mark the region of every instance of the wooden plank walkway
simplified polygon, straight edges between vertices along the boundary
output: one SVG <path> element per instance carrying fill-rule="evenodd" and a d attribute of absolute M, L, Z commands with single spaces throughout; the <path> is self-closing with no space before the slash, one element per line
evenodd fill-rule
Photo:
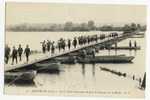
<path fill-rule="evenodd" d="M 52 55 L 48 52 L 45 54 L 41 53 L 30 55 L 30 61 L 28 63 L 25 61 L 25 57 L 22 58 L 23 60 L 14 65 L 11 65 L 11 63 L 7 64 L 5 64 L 4 70 L 7 71 L 13 70 L 15 69 L 24 67 L 33 65 L 33 64 L 37 63 L 50 59 L 57 57 L 73 52 L 86 48 L 90 47 L 95 46 L 105 45 L 107 43 L 111 43 L 111 45 L 115 43 L 116 41 L 118 42 L 128 38 L 132 35 L 134 34 L 129 34 L 131 35 L 120 35 L 116 38 L 110 37 L 108 37 L 102 40 L 98 40 L 98 42 L 95 42 L 95 41 L 89 44 L 83 46 L 79 46 L 76 48 L 71 48 L 71 50 L 67 50 L 63 52 L 56 52 L 56 53 Z"/>

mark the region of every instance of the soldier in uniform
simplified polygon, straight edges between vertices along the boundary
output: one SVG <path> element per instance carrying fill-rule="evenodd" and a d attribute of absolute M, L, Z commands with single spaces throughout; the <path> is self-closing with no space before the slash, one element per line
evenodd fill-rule
<path fill-rule="evenodd" d="M 58 44 L 58 49 L 60 53 L 61 47 L 61 41 L 59 39 L 57 46 Z"/>
<path fill-rule="evenodd" d="M 22 49 L 21 44 L 19 44 L 18 52 L 20 60 L 21 61 L 22 60 L 22 56 L 23 48 Z"/>
<path fill-rule="evenodd" d="M 68 40 L 68 48 L 70 51 L 71 44 L 71 40 L 69 38 Z"/>
<path fill-rule="evenodd" d="M 51 48 L 51 54 L 53 55 L 55 52 L 54 41 L 53 42 Z"/>
<path fill-rule="evenodd" d="M 42 41 L 42 50 L 44 54 L 46 52 L 46 48 L 45 39 L 43 43 Z"/>
<path fill-rule="evenodd" d="M 62 40 L 62 47 L 65 52 L 66 43 L 65 40 Z"/>
<path fill-rule="evenodd" d="M 26 45 L 25 51 L 24 52 L 26 56 L 26 60 L 28 63 L 29 59 L 29 56 L 31 53 L 29 46 L 30 45 Z"/>
<path fill-rule="evenodd" d="M 17 60 L 17 53 L 18 53 L 16 48 L 14 47 L 16 46 L 13 46 L 12 57 L 12 66 L 14 64 L 14 60 L 16 60 L 16 65 L 18 61 Z"/>
<path fill-rule="evenodd" d="M 50 51 L 50 47 L 51 43 L 48 39 L 47 42 L 47 51 L 49 52 Z"/>
<path fill-rule="evenodd" d="M 5 50 L 5 63 L 8 64 L 10 53 L 11 50 L 9 46 L 8 48 L 8 45 L 6 45 Z"/>
<path fill-rule="evenodd" d="M 77 40 L 78 39 L 74 38 L 73 43 L 74 48 L 76 48 L 77 44 Z"/>

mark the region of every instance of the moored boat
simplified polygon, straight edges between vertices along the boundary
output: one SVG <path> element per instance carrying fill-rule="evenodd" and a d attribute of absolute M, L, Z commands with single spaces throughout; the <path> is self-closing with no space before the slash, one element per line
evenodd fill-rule
<path fill-rule="evenodd" d="M 6 83 L 10 82 L 11 83 L 23 83 L 34 82 L 34 79 L 37 73 L 35 70 L 33 71 L 19 72 L 5 72 L 4 77 Z"/>
<path fill-rule="evenodd" d="M 55 60 L 61 63 L 64 62 L 62 63 L 67 64 L 82 63 L 131 63 L 134 58 L 133 56 L 119 55 L 112 55 L 98 56 L 93 57 L 92 55 L 87 55 L 87 56 L 83 58 L 83 57 L 78 56 L 74 57 L 71 58 L 70 56 L 66 56 L 57 58 L 55 58 Z"/>
<path fill-rule="evenodd" d="M 75 64 L 77 62 L 76 57 L 77 56 L 65 56 L 63 57 L 59 57 L 55 58 L 55 60 L 63 64 Z"/>
<path fill-rule="evenodd" d="M 108 55 L 104 56 L 100 56 L 90 57 L 91 56 L 83 58 L 82 57 L 78 57 L 78 61 L 77 59 L 78 63 L 128 63 L 133 62 L 131 61 L 135 58 L 132 56 L 118 55 Z"/>
<path fill-rule="evenodd" d="M 40 72 L 46 72 L 59 71 L 59 68 L 60 64 L 59 63 L 55 63 L 49 62 L 51 63 L 36 63 L 34 69 L 35 67 L 37 71 Z"/>

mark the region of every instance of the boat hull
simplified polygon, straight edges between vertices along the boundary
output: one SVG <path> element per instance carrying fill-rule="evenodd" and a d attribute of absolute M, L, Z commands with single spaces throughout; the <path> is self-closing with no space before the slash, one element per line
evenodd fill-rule
<path fill-rule="evenodd" d="M 67 56 L 62 58 L 63 59 L 54 59 L 60 62 L 62 62 L 66 64 L 70 64 L 73 63 L 71 64 L 78 63 L 131 63 L 134 58 L 133 56 L 118 55 L 114 55 L 106 56 L 108 55 L 104 56 L 96 56 L 94 57 L 90 55 L 88 56 L 87 56 L 84 58 L 83 58 L 79 56 L 78 55 L 75 59 L 71 59 L 71 58 Z"/>
<path fill-rule="evenodd" d="M 77 59 L 78 63 L 131 63 L 134 58 L 133 56 L 96 56 L 94 57 L 90 57 L 82 58 L 78 58 L 78 61 Z"/>
<path fill-rule="evenodd" d="M 4 76 L 5 82 L 6 83 L 13 82 L 14 80 L 14 83 L 33 83 L 34 81 L 34 79 L 37 73 L 35 72 L 37 71 L 30 71 L 26 72 L 5 72 Z"/>
<path fill-rule="evenodd" d="M 60 64 L 58 63 L 39 63 L 35 64 L 35 67 L 33 67 L 37 69 L 37 72 L 59 72 L 59 70 Z"/>

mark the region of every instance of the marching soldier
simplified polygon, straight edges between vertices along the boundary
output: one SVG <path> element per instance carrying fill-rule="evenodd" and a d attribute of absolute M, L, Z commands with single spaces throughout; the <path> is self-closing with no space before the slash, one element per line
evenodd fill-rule
<path fill-rule="evenodd" d="M 47 51 L 49 52 L 50 51 L 50 47 L 51 43 L 48 39 L 47 42 Z"/>
<path fill-rule="evenodd" d="M 71 40 L 69 38 L 68 40 L 68 48 L 70 51 L 71 44 Z"/>
<path fill-rule="evenodd" d="M 55 52 L 54 41 L 53 42 L 51 48 L 51 54 L 53 55 Z"/>
<path fill-rule="evenodd" d="M 18 61 L 17 60 L 17 53 L 18 53 L 16 48 L 14 47 L 16 46 L 13 46 L 12 57 L 12 66 L 14 64 L 14 60 L 16 60 L 16 65 Z"/>
<path fill-rule="evenodd" d="M 8 45 L 6 45 L 5 50 L 5 63 L 8 64 L 10 53 L 11 50 L 9 46 L 8 48 Z"/>
<path fill-rule="evenodd" d="M 21 44 L 19 44 L 18 52 L 20 60 L 21 62 L 22 58 L 22 54 L 23 50 L 21 46 Z"/>
<path fill-rule="evenodd" d="M 25 51 L 24 52 L 26 56 L 26 60 L 28 63 L 29 59 L 29 56 L 31 53 L 29 46 L 30 45 L 26 45 Z"/>
<path fill-rule="evenodd" d="M 43 43 L 42 41 L 42 50 L 44 54 L 46 52 L 46 48 L 45 39 Z"/>
<path fill-rule="evenodd" d="M 74 38 L 73 43 L 74 48 L 76 48 L 77 44 L 77 40 L 78 39 Z"/>

